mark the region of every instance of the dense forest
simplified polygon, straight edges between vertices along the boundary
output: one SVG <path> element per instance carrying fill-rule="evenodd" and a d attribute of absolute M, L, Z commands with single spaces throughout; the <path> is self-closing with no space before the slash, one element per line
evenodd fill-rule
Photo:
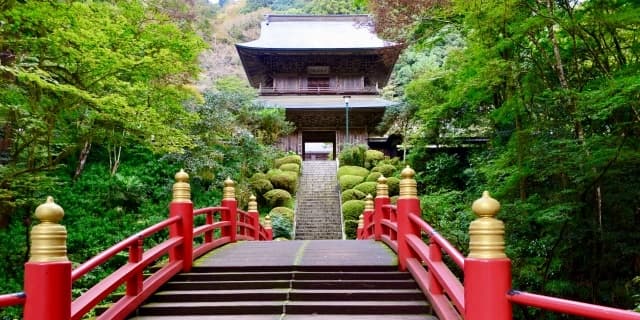
<path fill-rule="evenodd" d="M 250 176 L 269 167 L 280 154 L 272 144 L 292 129 L 280 110 L 265 108 L 254 101 L 257 92 L 247 86 L 233 43 L 257 38 L 262 15 L 269 12 L 304 14 L 372 13 L 380 36 L 407 45 L 383 94 L 399 103 L 387 111 L 382 129 L 405 136 L 406 161 L 416 170 L 424 217 L 457 246 L 466 251 L 468 223 L 473 219 L 469 206 L 486 188 L 503 204 L 499 217 L 507 226 L 507 254 L 513 260 L 514 288 L 626 308 L 640 305 L 640 25 L 640 2 L 635 0 L 417 0 L 265 0 L 221 1 L 220 5 L 203 0 L 74 1 L 68 0 L 29 1 L 0 0 L 0 242 L 0 292 L 21 291 L 23 265 L 28 255 L 28 234 L 34 209 L 50 194 L 64 207 L 70 260 L 77 265 L 128 235 L 166 217 L 173 175 L 182 167 L 190 172 L 195 205 L 204 207 L 220 200 L 223 179 L 229 176 L 237 181 L 241 203 L 247 201 Z M 111 270 L 108 264 L 73 287 L 78 292 Z M 520 319 L 553 318 L 536 310 L 516 310 Z M 17 310 L 0 310 L 2 319 L 16 319 Z"/>

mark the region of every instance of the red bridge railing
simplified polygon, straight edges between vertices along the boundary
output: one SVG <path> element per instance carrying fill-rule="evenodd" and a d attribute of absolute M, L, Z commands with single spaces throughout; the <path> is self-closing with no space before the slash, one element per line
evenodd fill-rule
<path fill-rule="evenodd" d="M 470 224 L 470 235 L 469 254 L 466 258 L 428 223 L 421 218 L 421 212 L 413 170 L 408 167 L 401 172 L 400 195 L 396 205 L 390 205 L 386 180 L 383 176 L 378 181 L 375 201 L 368 195 L 363 213 L 360 217 L 357 234 L 357 239 L 372 239 L 384 242 L 398 254 L 399 270 L 410 272 L 433 307 L 439 318 L 445 320 L 456 319 L 479 320 L 505 320 L 512 319 L 512 303 L 538 308 L 555 312 L 597 319 L 640 320 L 640 313 L 518 291 L 511 289 L 511 262 L 504 253 L 504 223 L 495 218 L 501 205 L 485 191 L 482 197 L 473 203 L 472 209 L 478 218 Z M 464 285 L 443 261 L 442 256 L 444 252 L 463 273 Z"/>
<path fill-rule="evenodd" d="M 176 182 L 173 187 L 173 199 L 169 207 L 169 218 L 150 227 L 118 243 L 72 270 L 66 255 L 66 228 L 59 223 L 65 212 L 49 197 L 46 203 L 36 208 L 36 216 L 41 222 L 32 229 L 30 259 L 25 265 L 24 292 L 4 295 L 0 295 L 0 307 L 23 305 L 25 320 L 59 320 L 80 319 L 122 285 L 126 287 L 124 295 L 112 304 L 98 319 L 124 319 L 161 286 L 177 273 L 190 271 L 194 259 L 217 247 L 239 240 L 252 240 L 263 241 L 272 239 L 271 225 L 267 215 L 263 226 L 259 220 L 256 199 L 252 195 L 247 211 L 238 210 L 234 184 L 229 178 L 225 182 L 221 206 L 194 210 L 187 175 L 183 170 L 176 174 Z M 73 283 L 121 252 L 128 250 L 128 262 L 73 300 L 71 293 Z M 169 229 L 169 238 L 148 249 L 144 249 L 145 239 Z M 155 271 L 149 270 L 148 266 L 168 255 L 168 262 Z M 194 226 L 194 216 L 205 216 L 203 224 Z M 198 237 L 202 240 L 194 242 Z"/>

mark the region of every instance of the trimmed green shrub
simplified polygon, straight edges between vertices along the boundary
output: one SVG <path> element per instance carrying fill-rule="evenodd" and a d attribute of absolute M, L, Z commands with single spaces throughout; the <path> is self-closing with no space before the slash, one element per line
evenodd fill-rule
<path fill-rule="evenodd" d="M 374 167 L 371 171 L 374 172 L 378 172 L 382 173 L 385 177 L 389 177 L 393 176 L 396 171 L 396 167 L 392 165 L 388 164 L 385 164 Z"/>
<path fill-rule="evenodd" d="M 263 195 L 263 196 L 267 202 L 268 205 L 272 207 L 282 206 L 289 202 L 292 198 L 291 194 L 288 191 L 280 189 L 274 189 L 270 191 L 269 191 Z"/>
<path fill-rule="evenodd" d="M 383 174 L 379 172 L 372 172 L 366 177 L 365 181 L 370 182 L 377 182 L 378 178 Z"/>
<path fill-rule="evenodd" d="M 350 189 L 364 181 L 364 177 L 355 175 L 342 175 L 344 176 L 340 176 L 339 181 L 340 186 L 342 191 Z"/>
<path fill-rule="evenodd" d="M 380 151 L 376 150 L 369 150 L 365 151 L 365 158 L 364 167 L 369 169 L 377 165 L 379 161 L 380 161 L 384 159 L 384 153 Z"/>
<path fill-rule="evenodd" d="M 399 187 L 400 179 L 399 179 L 395 177 L 389 177 L 387 180 L 387 181 L 389 196 L 392 196 L 399 195 Z"/>
<path fill-rule="evenodd" d="M 365 201 L 361 200 L 350 200 L 342 204 L 342 211 L 344 219 L 345 220 L 358 220 L 359 215 L 363 213 L 364 208 L 365 204 Z"/>
<path fill-rule="evenodd" d="M 274 167 L 279 168 L 281 165 L 289 163 L 294 163 L 299 165 L 297 166 L 302 166 L 302 158 L 298 155 L 291 155 L 280 158 L 274 160 Z"/>
<path fill-rule="evenodd" d="M 337 174 L 337 176 L 340 177 L 346 175 L 351 175 L 360 176 L 364 178 L 365 177 L 369 174 L 369 170 L 363 167 L 355 166 L 342 166 L 338 169 Z"/>
<path fill-rule="evenodd" d="M 340 152 L 338 157 L 340 166 L 347 166 L 347 165 L 364 167 L 365 158 L 365 151 L 369 148 L 365 145 L 361 144 L 362 145 L 350 146 L 346 147 Z"/>
<path fill-rule="evenodd" d="M 258 179 L 250 181 L 250 186 L 253 191 L 257 196 L 261 196 L 267 192 L 272 190 L 274 188 L 272 184 L 269 180 L 265 179 Z"/>
<path fill-rule="evenodd" d="M 361 200 L 365 199 L 366 195 L 362 192 L 358 190 L 352 189 L 350 189 L 343 192 L 342 191 L 341 197 L 342 203 L 344 203 L 351 200 Z"/>
<path fill-rule="evenodd" d="M 399 196 L 393 196 L 391 197 L 390 198 L 390 203 L 393 204 L 397 204 L 397 203 Z"/>
<path fill-rule="evenodd" d="M 299 165 L 296 163 L 285 163 L 279 167 L 280 170 L 285 171 L 294 172 L 297 174 L 301 173 L 300 172 L 300 165 Z"/>
<path fill-rule="evenodd" d="M 250 181 L 263 180 L 268 180 L 268 178 L 266 174 L 259 172 L 256 173 L 251 176 Z"/>
<path fill-rule="evenodd" d="M 364 193 L 365 195 L 370 194 L 374 197 L 376 196 L 376 192 L 377 182 L 364 182 L 359 184 L 353 188 Z"/>
<path fill-rule="evenodd" d="M 267 171 L 266 175 L 269 180 L 274 176 L 282 173 L 283 171 L 279 169 L 271 169 Z"/>
<path fill-rule="evenodd" d="M 345 220 L 344 222 L 344 226 L 345 234 L 347 239 L 355 239 L 357 235 L 358 220 Z"/>
<path fill-rule="evenodd" d="M 286 190 L 295 195 L 297 189 L 298 181 L 298 177 L 297 173 L 289 171 L 280 171 L 280 173 L 272 175 L 270 178 L 271 183 L 273 184 L 274 188 Z"/>
<path fill-rule="evenodd" d="M 294 214 L 293 210 L 285 207 L 276 207 L 271 210 L 269 214 L 271 218 L 273 234 L 274 238 L 283 237 L 289 239 L 293 238 L 291 236 L 293 229 L 293 218 Z"/>

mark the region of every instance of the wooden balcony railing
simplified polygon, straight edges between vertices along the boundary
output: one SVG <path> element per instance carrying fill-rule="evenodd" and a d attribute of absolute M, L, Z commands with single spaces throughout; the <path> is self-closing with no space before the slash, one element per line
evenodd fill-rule
<path fill-rule="evenodd" d="M 367 86 L 359 88 L 328 87 L 311 87 L 287 88 L 265 87 L 259 87 L 259 93 L 263 95 L 275 95 L 288 94 L 309 95 L 313 95 L 350 94 L 375 94 L 379 93 L 379 89 L 374 86 Z"/>

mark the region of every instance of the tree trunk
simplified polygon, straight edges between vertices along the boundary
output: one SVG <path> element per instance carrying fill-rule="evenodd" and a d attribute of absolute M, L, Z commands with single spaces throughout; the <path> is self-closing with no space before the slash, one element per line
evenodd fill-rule
<path fill-rule="evenodd" d="M 80 176 L 84 169 L 92 145 L 90 141 L 91 140 L 86 140 L 79 156 L 79 161 L 76 169 L 74 175 L 73 180 L 75 180 Z"/>

